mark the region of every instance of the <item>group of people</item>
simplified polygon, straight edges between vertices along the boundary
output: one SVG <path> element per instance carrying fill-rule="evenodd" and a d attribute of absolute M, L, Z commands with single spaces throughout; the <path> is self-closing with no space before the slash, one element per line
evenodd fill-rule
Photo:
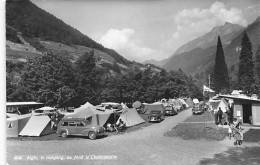
<path fill-rule="evenodd" d="M 107 123 L 106 128 L 107 131 L 110 132 L 117 131 L 115 132 L 123 131 L 125 129 L 126 125 L 122 120 L 123 119 L 119 119 L 119 121 L 117 123 L 113 124 Z"/>
<path fill-rule="evenodd" d="M 241 122 L 237 122 L 239 121 L 235 118 L 234 118 L 233 122 L 229 123 L 228 134 L 229 132 L 229 137 L 230 141 L 232 137 L 233 137 L 235 141 L 234 140 L 234 145 L 239 146 L 241 146 L 243 142 L 243 130 Z"/>

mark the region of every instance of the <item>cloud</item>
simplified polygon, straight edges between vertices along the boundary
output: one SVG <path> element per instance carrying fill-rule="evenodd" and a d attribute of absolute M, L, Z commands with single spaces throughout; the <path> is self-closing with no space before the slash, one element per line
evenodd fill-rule
<path fill-rule="evenodd" d="M 109 30 L 100 38 L 99 43 L 100 43 L 106 47 L 113 49 L 117 51 L 126 58 L 130 60 L 134 60 L 139 62 L 143 62 L 144 60 L 151 59 L 163 59 L 159 57 L 162 56 L 163 52 L 140 45 L 141 43 L 136 41 L 134 37 L 135 33 L 135 29 L 125 28 L 121 30 L 115 29 L 111 29 Z"/>
<path fill-rule="evenodd" d="M 239 24 L 243 26 L 247 26 L 247 22 L 242 13 L 240 9 L 234 8 L 227 9 L 224 3 L 222 2 L 214 2 L 209 8 L 203 9 L 196 8 L 190 9 L 185 9 L 177 12 L 177 13 L 174 18 L 174 21 L 177 26 L 176 30 L 173 34 L 173 39 L 181 39 L 178 41 L 182 42 L 194 39 L 208 32 L 214 27 L 221 25 L 222 25 L 226 22 L 229 22 L 235 24 Z"/>

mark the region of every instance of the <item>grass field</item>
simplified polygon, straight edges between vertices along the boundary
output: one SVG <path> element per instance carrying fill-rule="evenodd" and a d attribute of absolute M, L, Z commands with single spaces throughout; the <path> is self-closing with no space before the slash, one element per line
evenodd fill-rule
<path fill-rule="evenodd" d="M 206 110 L 203 114 L 193 115 L 186 120 L 184 121 L 187 122 L 205 122 L 203 121 L 208 122 L 214 122 L 214 114 L 211 110 L 211 112 L 207 111 Z"/>
<path fill-rule="evenodd" d="M 251 129 L 245 133 L 244 136 L 244 141 L 247 142 L 260 142 L 260 129 Z"/>
<path fill-rule="evenodd" d="M 224 139 L 228 135 L 227 130 L 226 128 L 218 127 L 215 125 L 213 116 L 211 116 L 215 114 L 210 114 L 213 112 L 209 112 L 207 111 L 202 114 L 198 115 L 194 115 L 190 117 L 182 123 L 180 123 L 170 131 L 166 133 L 165 132 L 165 136 L 169 136 L 171 137 L 175 136 L 180 137 L 186 140 L 197 140 L 202 139 L 211 140 L 215 140 L 220 141 Z"/>

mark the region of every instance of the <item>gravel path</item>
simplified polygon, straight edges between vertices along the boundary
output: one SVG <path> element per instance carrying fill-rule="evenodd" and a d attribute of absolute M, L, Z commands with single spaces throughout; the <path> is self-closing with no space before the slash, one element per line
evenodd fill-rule
<path fill-rule="evenodd" d="M 120 135 L 112 136 L 92 141 L 88 139 L 53 141 L 7 141 L 7 160 L 10 165 L 15 164 L 85 164 L 122 164 L 126 165 L 139 164 L 156 164 L 187 165 L 198 164 L 201 159 L 211 157 L 216 153 L 224 151 L 234 143 L 232 141 L 226 140 L 220 142 L 216 141 L 196 140 L 197 141 L 189 140 L 185 140 L 175 137 L 165 137 L 164 133 L 170 130 L 176 125 L 191 116 L 191 109 L 188 109 L 175 116 L 169 117 L 160 123 L 149 126 L 136 131 Z"/>

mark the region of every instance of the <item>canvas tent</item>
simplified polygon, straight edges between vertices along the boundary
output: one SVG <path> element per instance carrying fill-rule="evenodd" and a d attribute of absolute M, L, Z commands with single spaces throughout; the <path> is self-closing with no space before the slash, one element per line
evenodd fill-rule
<path fill-rule="evenodd" d="M 145 122 L 139 115 L 136 110 L 135 108 L 129 109 L 127 108 L 120 116 L 118 120 L 119 122 L 120 118 L 126 125 L 126 127 L 128 127 L 139 124 Z"/>
<path fill-rule="evenodd" d="M 226 112 L 226 107 L 228 107 L 228 103 L 225 99 L 222 99 L 218 100 L 210 100 L 209 102 L 212 109 L 212 110 L 217 111 L 219 110 L 220 107 L 223 112 Z"/>
<path fill-rule="evenodd" d="M 186 102 L 189 108 L 190 107 L 194 106 L 194 104 L 191 98 L 188 98 L 187 97 Z"/>
<path fill-rule="evenodd" d="M 21 136 L 40 136 L 52 133 L 53 131 L 51 127 L 51 122 L 50 118 L 46 115 L 43 115 L 39 116 L 31 116 L 29 120 L 26 124 L 25 126 L 19 134 Z"/>
<path fill-rule="evenodd" d="M 141 113 L 146 114 L 150 114 L 151 111 L 155 110 L 159 111 L 158 110 L 162 112 L 164 115 L 165 109 L 163 104 L 144 104 L 144 107 Z"/>
<path fill-rule="evenodd" d="M 19 134 L 25 126 L 28 121 L 29 120 L 31 116 L 30 114 L 25 114 L 27 115 L 18 115 L 10 117 L 9 116 L 6 120 L 7 127 L 6 129 L 7 137 L 18 137 Z"/>
<path fill-rule="evenodd" d="M 181 104 L 185 106 L 185 107 L 189 107 L 189 105 L 184 101 L 185 100 L 180 98 L 179 100 Z"/>
<path fill-rule="evenodd" d="M 101 125 L 103 126 L 109 118 L 112 113 L 113 115 L 113 112 L 105 112 L 97 110 L 96 107 L 92 106 L 90 106 L 86 107 L 82 106 L 76 109 L 75 109 L 74 113 L 66 114 L 65 117 L 68 118 L 87 118 L 91 117 L 92 119 L 91 121 L 93 125 Z"/>

